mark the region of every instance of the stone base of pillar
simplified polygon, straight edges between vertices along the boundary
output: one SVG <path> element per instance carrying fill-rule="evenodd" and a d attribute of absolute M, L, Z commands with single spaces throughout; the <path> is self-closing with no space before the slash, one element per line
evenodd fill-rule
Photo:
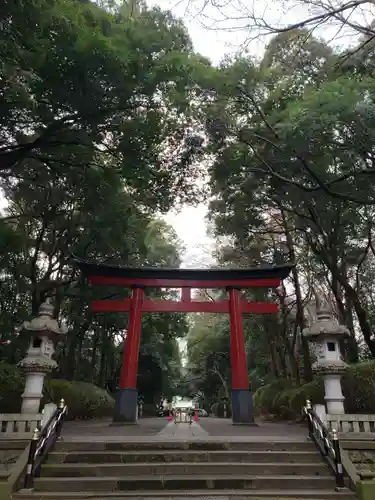
<path fill-rule="evenodd" d="M 318 416 L 322 423 L 326 424 L 327 420 L 327 415 L 325 405 L 319 404 L 313 406 L 313 410 L 314 410 L 317 416 Z"/>
<path fill-rule="evenodd" d="M 253 408 L 252 393 L 247 389 L 232 389 L 232 421 L 233 425 L 245 425 L 256 426 L 253 415 Z"/>
<path fill-rule="evenodd" d="M 331 397 L 325 397 L 325 398 L 327 410 L 327 413 L 330 414 L 338 415 L 345 414 L 344 401 L 344 397 L 339 397 L 335 399 Z"/>
<path fill-rule="evenodd" d="M 325 395 L 325 400 L 328 414 L 345 414 L 344 401 L 345 399 L 342 393 L 341 380 L 340 374 L 336 373 L 328 373 L 324 375 Z"/>
<path fill-rule="evenodd" d="M 40 370 L 30 371 L 26 372 L 25 390 L 22 395 L 21 413 L 38 414 L 40 411 L 40 404 L 43 394 L 43 388 L 45 375 L 46 373 Z M 28 358 L 25 358 L 24 362 L 26 362 Z"/>
<path fill-rule="evenodd" d="M 40 405 L 42 397 L 42 393 L 36 393 L 32 394 L 28 393 L 24 393 L 22 394 L 21 413 L 24 414 L 39 414 L 40 412 Z"/>
<path fill-rule="evenodd" d="M 137 389 L 132 389 L 129 388 L 125 389 L 119 389 L 116 396 L 115 411 L 112 425 L 133 424 L 137 424 L 138 391 Z"/>

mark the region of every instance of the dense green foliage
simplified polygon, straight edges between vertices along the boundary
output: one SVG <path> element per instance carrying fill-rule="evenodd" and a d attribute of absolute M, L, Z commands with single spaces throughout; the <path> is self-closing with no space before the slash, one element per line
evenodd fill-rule
<path fill-rule="evenodd" d="M 301 415 L 301 409 L 307 399 L 313 400 L 315 404 L 324 404 L 324 387 L 323 382 L 319 377 L 312 382 L 300 385 L 296 385 L 295 381 L 284 379 L 275 380 L 268 384 L 259 388 L 254 395 L 254 404 L 257 412 L 263 415 L 272 416 L 280 418 L 291 419 L 299 418 Z M 343 378 L 343 392 L 345 396 L 345 404 L 347 413 L 375 413 L 375 394 L 373 384 L 375 373 L 375 362 L 372 360 L 364 362 L 350 365 L 348 371 Z"/>
<path fill-rule="evenodd" d="M 0 65 L 0 185 L 8 207 L 0 221 L 0 341 L 0 359 L 15 364 L 24 356 L 27 340 L 17 332 L 24 321 L 36 313 L 46 297 L 53 297 L 56 315 L 68 328 L 67 336 L 57 352 L 59 371 L 53 375 L 68 380 L 91 382 L 103 387 L 109 382 L 114 389 L 118 383 L 127 318 L 125 314 L 93 315 L 88 308 L 92 299 L 109 296 L 120 297 L 129 293 L 121 289 L 92 289 L 83 282 L 73 264 L 73 256 L 124 265 L 179 266 L 181 245 L 174 232 L 159 216 L 175 203 L 200 196 L 196 181 L 200 171 L 198 160 L 203 152 L 199 127 L 193 127 L 200 116 L 200 108 L 189 104 L 203 102 L 205 83 L 210 74 L 210 64 L 194 52 L 185 27 L 169 13 L 147 8 L 142 2 L 125 3 L 115 8 L 111 3 L 99 5 L 93 2 L 36 0 L 5 2 L 1 12 Z M 146 402 L 173 394 L 180 378 L 180 363 L 176 338 L 186 334 L 187 324 L 182 314 L 145 315 L 143 321 L 138 384 Z"/>
<path fill-rule="evenodd" d="M 108 417 L 113 414 L 114 404 L 114 400 L 110 394 L 105 390 L 96 386 L 91 383 L 58 379 L 47 379 L 44 388 L 44 394 L 42 402 L 42 406 L 46 403 L 52 402 L 57 403 L 62 399 L 64 399 L 69 408 L 68 420 Z M 3 413 L 18 413 L 20 410 L 21 398 L 24 388 L 24 376 L 16 366 L 0 362 L 0 405 Z"/>
<path fill-rule="evenodd" d="M 375 117 L 374 42 L 362 31 L 356 51 L 339 51 L 300 28 L 287 31 L 272 38 L 260 62 L 245 56 L 224 59 L 217 69 L 194 51 L 184 24 L 169 13 L 137 1 L 124 3 L 65 0 L 14 1 L 5 3 L 1 12 L 0 55 L 0 186 L 7 206 L 0 220 L 0 341 L 0 360 L 14 365 L 24 356 L 27 339 L 18 333 L 21 323 L 35 314 L 46 297 L 53 297 L 56 316 L 69 330 L 56 355 L 59 367 L 50 386 L 58 398 L 66 389 L 67 399 L 97 390 L 81 384 L 117 386 L 127 318 L 125 314 L 91 314 L 90 300 L 102 297 L 124 297 L 127 292 L 117 287 L 88 288 L 73 265 L 72 255 L 115 264 L 176 267 L 180 264 L 181 245 L 174 231 L 163 220 L 161 216 L 176 204 L 210 198 L 209 214 L 217 245 L 216 259 L 221 266 L 245 267 L 292 260 L 298 263 L 290 278 L 278 290 L 245 292 L 249 299 L 278 301 L 279 315 L 248 316 L 245 321 L 246 347 L 250 382 L 260 410 L 285 416 L 289 407 L 294 413 L 310 391 L 320 400 L 320 381 L 313 381 L 312 364 L 315 358 L 301 332 L 315 314 L 314 295 L 324 295 L 351 334 L 342 347 L 346 361 L 353 364 L 347 376 L 347 397 L 353 411 L 372 407 L 370 380 L 371 366 L 360 362 L 375 358 L 375 247 L 372 239 L 375 199 L 374 177 Z M 189 370 L 182 376 L 176 339 L 187 334 L 189 321 L 181 314 L 143 315 L 138 384 L 149 411 L 160 396 L 201 391 L 205 405 L 222 414 L 231 393 L 228 317 L 206 315 L 193 318 L 188 338 Z M 111 404 L 111 398 L 97 391 L 97 412 L 104 415 Z M 21 376 L 2 365 L 3 378 L 18 387 Z M 88 396 L 83 413 L 86 418 L 94 413 L 93 397 Z M 168 291 L 146 290 L 154 297 L 167 297 Z M 352 398 L 362 380 L 363 388 L 361 401 Z M 7 395 L 7 382 L 1 382 Z"/>
<path fill-rule="evenodd" d="M 374 44 L 369 42 L 363 49 L 363 39 L 358 40 L 359 51 L 353 55 L 333 51 L 331 47 L 300 29 L 277 35 L 270 43 L 260 64 L 246 57 L 223 61 L 207 113 L 208 148 L 212 159 L 209 172 L 211 189 L 210 218 L 217 241 L 217 259 L 221 265 L 239 267 L 294 261 L 298 265 L 284 285 L 275 291 L 248 293 L 248 298 L 277 301 L 280 311 L 277 316 L 250 316 L 244 320 L 249 377 L 253 391 L 257 391 L 256 403 L 265 413 L 298 413 L 310 389 L 314 356 L 301 332 L 315 317 L 315 295 L 325 296 L 340 322 L 348 327 L 351 336 L 342 346 L 345 359 L 351 363 L 375 357 L 374 329 L 375 303 L 374 298 L 375 249 L 373 241 L 375 194 L 374 190 L 375 92 L 373 68 Z M 198 318 L 188 338 L 191 376 L 203 391 L 208 405 L 224 396 L 230 384 L 228 323 L 226 318 Z M 373 385 L 369 377 L 362 378 L 362 366 L 357 364 L 348 371 L 352 385 L 345 388 L 352 412 L 373 409 Z M 354 387 L 359 385 L 358 380 L 363 381 L 366 402 L 353 400 Z M 313 385 L 310 396 L 320 400 L 319 386 Z"/>

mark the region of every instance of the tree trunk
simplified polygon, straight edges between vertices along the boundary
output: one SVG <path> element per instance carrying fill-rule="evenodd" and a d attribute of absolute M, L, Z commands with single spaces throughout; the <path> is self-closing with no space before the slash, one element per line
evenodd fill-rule
<path fill-rule="evenodd" d="M 305 325 L 304 311 L 301 288 L 297 267 L 292 269 L 292 276 L 294 285 L 296 300 L 296 316 L 295 320 L 298 328 L 295 329 L 292 348 L 293 354 L 297 339 L 298 329 L 301 335 L 301 342 L 303 362 L 304 372 L 303 377 L 306 382 L 312 381 L 313 377 L 311 358 L 308 343 L 302 336 L 302 332 Z M 287 218 L 284 211 L 281 211 L 289 254 L 290 259 L 292 262 L 296 262 L 296 257 L 293 238 L 289 228 Z M 298 380 L 300 380 L 299 366 L 299 362 L 295 359 L 296 367 L 298 374 Z"/>
<path fill-rule="evenodd" d="M 75 362 L 77 367 L 79 367 L 80 361 L 82 357 L 82 353 L 84 337 L 86 332 L 86 328 L 84 329 L 83 329 L 79 332 L 77 346 L 76 351 Z"/>
<path fill-rule="evenodd" d="M 273 340 L 271 339 L 269 334 L 267 334 L 267 342 L 269 349 L 271 360 L 271 373 L 275 376 L 273 377 L 278 378 L 280 374 L 276 357 L 277 357 Z"/>
<path fill-rule="evenodd" d="M 224 390 L 225 396 L 229 401 L 230 397 L 228 385 L 227 381 L 225 379 L 218 369 L 213 369 L 212 372 L 216 374 L 217 374 L 220 379 Z"/>
<path fill-rule="evenodd" d="M 358 345 L 355 336 L 355 331 L 352 310 L 352 304 L 347 292 L 345 291 L 345 305 L 344 302 L 343 292 L 339 281 L 336 275 L 332 275 L 332 279 L 328 281 L 335 297 L 338 311 L 340 324 L 346 325 L 349 328 L 350 336 L 346 341 L 342 341 L 341 344 L 342 351 L 344 355 L 345 360 L 349 362 L 357 362 L 359 358 Z M 342 266 L 340 271 L 343 275 L 345 273 L 347 280 L 346 268 Z"/>
<path fill-rule="evenodd" d="M 77 336 L 74 332 L 70 332 L 70 337 L 68 342 L 67 351 L 64 357 L 63 364 L 64 364 L 63 371 L 63 377 L 67 380 L 71 380 L 74 378 L 76 367 L 76 360 L 75 353 L 77 345 Z"/>
<path fill-rule="evenodd" d="M 96 383 L 96 372 L 97 374 L 96 367 L 97 353 L 98 335 L 96 330 L 93 335 L 92 344 L 92 348 L 91 369 L 91 379 L 94 384 Z"/>
<path fill-rule="evenodd" d="M 359 361 L 359 352 L 358 343 L 355 334 L 354 320 L 352 311 L 353 309 L 351 301 L 346 292 L 345 293 L 346 298 L 345 317 L 345 323 L 349 330 L 350 336 L 347 341 L 347 350 L 346 348 L 347 358 L 348 362 L 355 363 Z"/>
<path fill-rule="evenodd" d="M 354 288 L 350 284 L 347 277 L 340 273 L 338 268 L 331 264 L 331 271 L 335 276 L 339 282 L 344 288 L 348 300 L 353 306 L 357 316 L 359 325 L 361 329 L 364 339 L 370 351 L 372 357 L 375 358 L 375 341 L 370 323 L 368 317 L 366 309 L 362 305 L 358 294 Z"/>
<path fill-rule="evenodd" d="M 104 387 L 106 380 L 105 381 L 106 375 L 105 362 L 106 362 L 107 340 L 107 333 L 104 327 L 102 329 L 101 335 L 100 354 L 100 358 L 99 377 L 98 384 L 100 387 Z"/>
<path fill-rule="evenodd" d="M 315 254 L 320 257 L 329 270 L 331 271 L 333 280 L 337 280 L 344 289 L 346 295 L 350 302 L 353 306 L 357 316 L 359 325 L 363 336 L 372 356 L 375 357 L 375 339 L 372 338 L 372 329 L 365 309 L 362 305 L 357 292 L 350 284 L 347 276 L 340 272 L 336 261 L 332 259 L 328 249 L 322 246 L 318 247 L 318 245 L 310 241 L 311 247 Z"/>
<path fill-rule="evenodd" d="M 373 334 L 372 329 L 369 322 L 367 312 L 362 306 L 357 293 L 352 289 L 352 292 L 349 293 L 353 302 L 354 309 L 355 309 L 359 324 L 365 341 L 370 351 L 372 357 L 375 358 L 375 339 L 373 338 Z"/>

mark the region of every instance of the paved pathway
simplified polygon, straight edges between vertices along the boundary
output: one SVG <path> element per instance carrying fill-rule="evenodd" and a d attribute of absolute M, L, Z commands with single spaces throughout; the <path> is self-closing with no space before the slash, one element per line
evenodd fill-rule
<path fill-rule="evenodd" d="M 209 436 L 208 432 L 203 429 L 197 422 L 192 422 L 191 426 L 187 423 L 178 423 L 176 424 L 172 421 L 167 424 L 162 431 L 157 434 L 157 437 L 168 438 L 172 438 L 182 440 L 187 440 L 199 438 L 206 438 Z"/>
<path fill-rule="evenodd" d="M 199 440 L 210 441 L 300 441 L 308 438 L 307 428 L 298 424 L 289 425 L 288 423 L 261 423 L 257 426 L 234 426 L 230 419 L 224 419 L 205 417 L 196 422 L 192 422 L 191 428 L 188 423 L 180 423 L 168 422 L 166 418 L 141 418 L 138 425 L 128 425 L 112 426 L 110 419 L 102 420 L 65 422 L 62 437 L 67 441 L 139 441 L 160 441 L 164 440 L 185 441 Z"/>
<path fill-rule="evenodd" d="M 231 419 L 213 418 L 201 418 L 199 422 L 202 428 L 212 437 L 219 438 L 223 436 L 234 438 L 237 437 L 246 437 L 251 440 L 262 440 L 266 435 L 271 441 L 276 439 L 285 441 L 294 440 L 301 440 L 308 435 L 307 427 L 306 423 L 301 424 L 297 423 L 277 422 L 257 422 L 258 426 L 253 426 L 233 425 Z"/>

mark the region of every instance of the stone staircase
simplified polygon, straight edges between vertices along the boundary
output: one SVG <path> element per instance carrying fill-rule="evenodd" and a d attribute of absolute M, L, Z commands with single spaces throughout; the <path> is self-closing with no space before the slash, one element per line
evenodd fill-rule
<path fill-rule="evenodd" d="M 33 492 L 19 492 L 12 498 L 27 500 L 75 500 L 94 499 L 131 500 L 192 499 L 271 500 L 355 500 L 355 494 L 349 491 L 335 492 L 335 478 L 311 442 L 205 442 L 201 441 L 181 442 L 164 441 L 154 442 L 63 442 L 58 443 L 41 470 L 41 476 L 35 479 L 35 488 Z"/>

